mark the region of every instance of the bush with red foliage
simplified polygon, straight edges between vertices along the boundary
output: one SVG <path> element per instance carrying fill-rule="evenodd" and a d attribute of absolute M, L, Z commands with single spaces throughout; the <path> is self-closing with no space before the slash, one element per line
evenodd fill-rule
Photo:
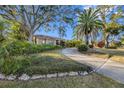
<path fill-rule="evenodd" d="M 105 46 L 105 42 L 104 41 L 100 41 L 98 44 L 98 47 L 103 48 Z"/>

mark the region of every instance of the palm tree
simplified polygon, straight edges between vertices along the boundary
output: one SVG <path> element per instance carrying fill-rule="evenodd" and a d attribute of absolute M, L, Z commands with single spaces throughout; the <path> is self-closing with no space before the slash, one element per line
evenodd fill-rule
<path fill-rule="evenodd" d="M 90 34 L 93 38 L 96 34 L 97 36 L 98 30 L 98 29 L 102 27 L 102 23 L 99 19 L 99 14 L 98 16 L 99 10 L 100 9 L 95 10 L 91 8 L 87 9 L 84 9 L 82 13 L 80 14 L 79 15 L 79 19 L 78 24 L 75 29 L 76 29 L 74 32 L 75 36 L 79 37 L 77 38 L 83 38 L 81 39 L 85 38 L 85 41 L 88 46 L 89 44 L 89 36 Z"/>
<path fill-rule="evenodd" d="M 66 31 L 65 27 L 61 26 L 60 25 L 58 32 L 58 33 L 60 40 L 59 44 L 62 46 L 64 46 L 64 42 L 63 38 L 66 37 Z"/>
<path fill-rule="evenodd" d="M 62 37 L 66 37 L 66 29 L 62 26 L 60 26 L 59 29 L 58 33 L 61 40 L 64 38 Z"/>

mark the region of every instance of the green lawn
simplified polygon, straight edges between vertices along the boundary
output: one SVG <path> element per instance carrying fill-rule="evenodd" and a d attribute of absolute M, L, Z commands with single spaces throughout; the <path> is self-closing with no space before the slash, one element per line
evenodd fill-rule
<path fill-rule="evenodd" d="M 63 72 L 78 71 L 88 71 L 90 67 L 87 66 L 76 62 L 63 55 L 62 55 L 60 50 L 52 50 L 54 51 L 42 52 L 44 53 L 34 54 L 29 56 L 29 60 L 31 61 L 31 66 L 27 67 L 26 71 L 25 72 L 30 75 L 37 74 L 47 74 L 54 73 Z"/>
<path fill-rule="evenodd" d="M 124 50 L 114 49 L 108 49 L 102 48 L 104 49 L 100 48 L 96 48 L 97 51 L 91 50 L 90 49 L 87 53 L 86 51 L 85 54 L 92 56 L 103 58 L 109 58 L 114 61 L 124 63 Z"/>
<path fill-rule="evenodd" d="M 107 54 L 109 58 L 110 57 L 111 60 L 118 62 L 124 63 L 124 50 L 122 49 L 101 49 L 101 50 L 106 56 Z"/>
<path fill-rule="evenodd" d="M 98 74 L 94 73 L 91 74 L 84 77 L 79 76 L 73 77 L 56 78 L 46 79 L 33 80 L 29 81 L 8 81 L 4 80 L 2 81 L 1 79 L 0 83 L 0 87 L 4 87 L 9 88 L 7 87 L 16 88 L 74 88 L 72 87 L 77 88 L 100 88 L 98 87 L 105 88 L 109 88 L 107 87 L 113 88 L 124 87 L 124 85 L 118 83 L 113 80 L 110 79 Z"/>
<path fill-rule="evenodd" d="M 101 48 L 96 48 L 96 50 L 101 51 L 103 53 L 104 53 L 112 55 L 120 56 L 124 56 L 124 50 L 115 49 L 111 49 Z"/>

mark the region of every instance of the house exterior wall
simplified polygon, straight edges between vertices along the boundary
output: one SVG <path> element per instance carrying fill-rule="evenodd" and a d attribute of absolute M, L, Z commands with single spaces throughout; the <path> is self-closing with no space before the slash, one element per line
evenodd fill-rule
<path fill-rule="evenodd" d="M 65 45 L 61 43 L 65 41 L 61 40 L 59 39 L 61 38 L 57 38 L 43 35 L 34 35 L 33 38 L 34 43 L 37 44 L 46 44 L 55 45 L 59 45 L 63 46 Z"/>
<path fill-rule="evenodd" d="M 38 44 L 45 44 L 56 45 L 56 39 L 45 39 L 39 38 L 35 38 L 35 43 Z"/>
<path fill-rule="evenodd" d="M 45 44 L 56 45 L 55 41 L 56 43 L 56 40 L 46 39 L 46 42 L 45 40 L 41 40 L 44 42 L 41 43 Z"/>

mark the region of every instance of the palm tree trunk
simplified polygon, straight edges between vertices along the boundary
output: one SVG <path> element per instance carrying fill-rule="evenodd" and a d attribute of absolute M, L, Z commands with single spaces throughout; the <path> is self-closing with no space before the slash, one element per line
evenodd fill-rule
<path fill-rule="evenodd" d="M 93 47 L 94 45 L 94 40 L 92 34 L 90 32 L 91 44 Z"/>
<path fill-rule="evenodd" d="M 86 45 L 89 45 L 89 38 L 87 34 L 86 37 Z"/>

